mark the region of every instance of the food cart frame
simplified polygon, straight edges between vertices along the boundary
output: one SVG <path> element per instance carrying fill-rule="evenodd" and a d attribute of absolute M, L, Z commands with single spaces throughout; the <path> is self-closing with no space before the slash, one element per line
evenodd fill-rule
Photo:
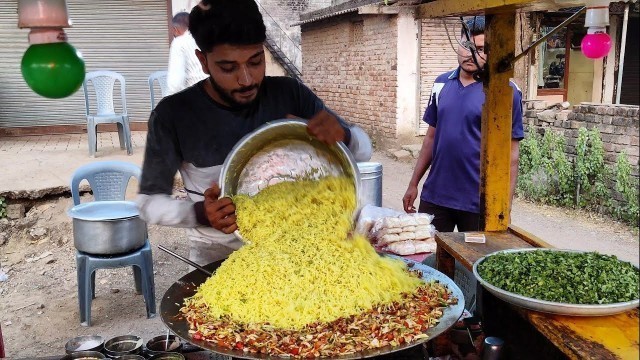
<path fill-rule="evenodd" d="M 486 238 L 486 244 L 470 244 L 464 242 L 464 236 L 459 233 L 441 233 L 436 236 L 437 247 L 436 262 L 438 270 L 453 278 L 456 260 L 469 270 L 477 259 L 492 252 L 512 248 L 553 247 L 541 239 L 517 227 L 510 224 L 510 150 L 512 111 L 512 91 L 509 82 L 513 75 L 516 12 L 520 10 L 542 10 L 558 8 L 558 4 L 550 0 L 437 0 L 417 5 L 416 19 L 433 18 L 457 15 L 486 15 L 485 46 L 490 53 L 486 65 L 489 74 L 483 82 L 486 98 L 482 114 L 481 133 L 481 183 L 480 187 L 481 225 Z M 483 314 L 486 335 L 504 337 L 513 358 L 543 358 L 596 359 L 639 359 L 639 318 L 638 307 L 620 314 L 607 316 L 580 317 L 546 314 L 509 305 L 483 291 L 479 299 Z M 446 347 L 447 340 L 446 335 L 437 341 Z M 577 1 L 565 6 L 581 4 Z"/>

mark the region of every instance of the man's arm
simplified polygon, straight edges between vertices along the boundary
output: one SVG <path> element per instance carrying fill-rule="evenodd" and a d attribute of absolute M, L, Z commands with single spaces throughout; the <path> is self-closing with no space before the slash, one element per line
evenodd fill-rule
<path fill-rule="evenodd" d="M 418 195 L 418 184 L 431 164 L 433 153 L 433 147 L 436 130 L 434 126 L 429 126 L 427 133 L 425 137 L 410 181 L 406 192 L 403 198 L 403 207 L 406 212 L 417 212 L 414 203 Z"/>
<path fill-rule="evenodd" d="M 157 109 L 150 114 L 146 145 L 138 196 L 135 199 L 142 219 L 149 224 L 155 224 L 179 227 L 194 227 L 198 225 L 193 201 L 187 200 L 178 200 L 171 198 L 175 175 L 182 161 L 175 138 L 175 132 L 171 125 L 162 115 L 162 110 Z"/>
<path fill-rule="evenodd" d="M 167 74 L 167 88 L 168 96 L 182 90 L 184 86 L 186 78 L 186 54 L 184 54 L 181 44 L 181 40 L 179 37 L 174 39 L 170 47 L 169 60 Z"/>
<path fill-rule="evenodd" d="M 519 140 L 511 140 L 511 150 L 510 173 L 510 193 L 509 210 L 511 207 L 517 184 L 517 180 L 519 169 Z"/>

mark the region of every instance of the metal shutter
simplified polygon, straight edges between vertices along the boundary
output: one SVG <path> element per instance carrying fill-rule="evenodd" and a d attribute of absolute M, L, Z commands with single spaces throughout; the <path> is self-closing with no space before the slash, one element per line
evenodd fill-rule
<path fill-rule="evenodd" d="M 105 69 L 119 72 L 125 77 L 127 94 L 127 108 L 131 121 L 147 121 L 150 110 L 149 89 L 147 79 L 152 72 L 166 69 L 168 56 L 167 2 L 160 0 L 103 0 L 99 1 L 67 0 L 69 15 L 74 27 L 66 30 L 71 44 L 83 54 L 87 72 L 95 70 Z M 82 89 L 68 98 L 54 100 L 41 97 L 31 91 L 23 81 L 20 70 L 20 61 L 28 45 L 28 29 L 18 29 L 17 0 L 1 0 L 0 5 L 0 37 L 3 43 L 0 49 L 0 127 L 24 127 L 67 124 L 86 124 Z"/>
<path fill-rule="evenodd" d="M 425 135 L 428 125 L 421 120 L 425 110 L 431 93 L 433 83 L 438 76 L 457 67 L 457 56 L 451 46 L 444 27 L 442 19 L 423 19 L 421 26 L 420 75 L 420 111 L 419 122 L 417 125 L 419 135 Z M 456 41 L 460 31 L 460 26 L 459 19 L 453 18 L 445 19 L 448 31 L 451 36 L 451 40 L 456 48 L 458 45 Z"/>

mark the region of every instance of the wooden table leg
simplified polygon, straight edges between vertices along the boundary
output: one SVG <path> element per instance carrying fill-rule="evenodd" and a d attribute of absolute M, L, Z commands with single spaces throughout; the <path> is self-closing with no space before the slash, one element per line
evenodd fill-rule
<path fill-rule="evenodd" d="M 440 246 L 438 246 L 436 252 L 436 269 L 444 274 L 453 280 L 455 275 L 455 258 Z M 452 349 L 450 332 L 448 331 L 435 338 L 432 342 L 432 347 L 430 356 L 441 356 L 450 354 Z"/>
<path fill-rule="evenodd" d="M 440 246 L 438 246 L 436 252 L 436 269 L 444 274 L 453 280 L 455 273 L 455 258 Z"/>

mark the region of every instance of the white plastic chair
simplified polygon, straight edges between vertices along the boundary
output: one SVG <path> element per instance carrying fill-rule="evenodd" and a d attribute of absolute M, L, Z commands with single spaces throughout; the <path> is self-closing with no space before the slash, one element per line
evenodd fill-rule
<path fill-rule="evenodd" d="M 156 315 L 155 288 L 153 270 L 152 252 L 148 236 L 142 247 L 122 254 L 104 255 L 95 255 L 76 250 L 79 311 L 81 324 L 85 326 L 91 326 L 91 303 L 95 296 L 95 271 L 99 269 L 111 268 L 132 267 L 136 292 L 143 295 L 145 302 L 147 317 L 151 318 Z M 80 205 L 80 183 L 86 179 L 93 193 L 94 201 L 112 201 L 125 200 L 126 192 L 129 183 L 132 179 L 139 180 L 141 175 L 141 169 L 135 164 L 119 161 L 98 161 L 81 166 L 74 171 L 70 185 L 74 205 Z M 74 229 L 74 243 L 77 235 Z"/>
<path fill-rule="evenodd" d="M 156 71 L 151 74 L 148 79 L 150 93 L 151 109 L 152 111 L 156 105 L 156 98 L 155 93 L 154 82 L 157 81 L 160 87 L 160 94 L 161 96 L 158 101 L 167 95 L 168 90 L 167 81 L 167 71 Z"/>
<path fill-rule="evenodd" d="M 111 71 L 102 70 L 87 73 L 83 85 L 87 123 L 87 128 L 89 148 L 89 153 L 91 157 L 95 157 L 97 145 L 97 133 L 96 128 L 98 124 L 107 123 L 116 123 L 118 127 L 118 131 L 121 149 L 127 149 L 127 155 L 132 155 L 131 133 L 129 123 L 129 119 L 126 108 L 126 90 L 125 79 L 121 74 Z M 122 112 L 116 114 L 114 103 L 115 82 L 120 82 L 120 92 Z M 96 103 L 95 113 L 91 111 L 88 88 L 91 84 L 94 88 Z"/>

